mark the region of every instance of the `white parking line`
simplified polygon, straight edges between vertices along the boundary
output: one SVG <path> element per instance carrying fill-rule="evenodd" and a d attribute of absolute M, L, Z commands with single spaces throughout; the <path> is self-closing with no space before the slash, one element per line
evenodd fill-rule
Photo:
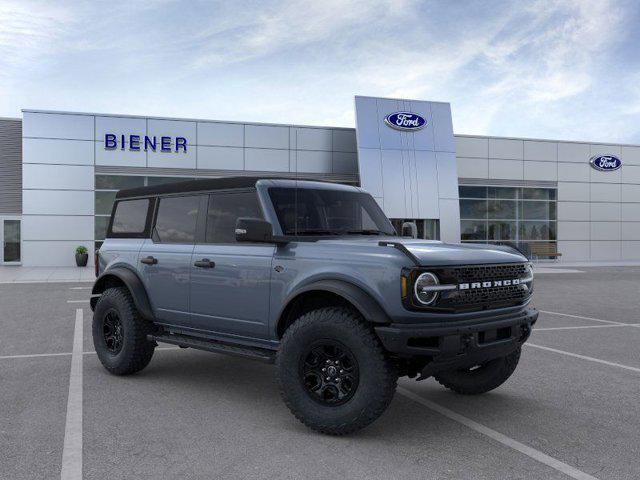
<path fill-rule="evenodd" d="M 533 332 L 539 331 L 562 330 L 590 329 L 595 328 L 606 328 L 629 327 L 636 327 L 640 326 L 640 324 L 616 324 L 596 325 L 580 326 L 558 327 L 544 327 L 540 328 L 534 327 Z"/>
<path fill-rule="evenodd" d="M 33 354 L 11 355 L 4 356 L 0 356 L 0 360 L 3 359 L 8 359 L 29 358 L 44 357 L 63 356 L 67 356 L 71 355 L 71 352 L 64 352 L 62 353 L 49 353 Z"/>
<path fill-rule="evenodd" d="M 621 364 L 615 362 L 611 362 L 591 357 L 573 353 L 557 349 L 552 348 L 530 343 L 524 343 L 524 345 L 556 353 L 565 355 L 576 358 L 619 368 L 640 373 L 640 368 L 630 366 Z"/>
<path fill-rule="evenodd" d="M 563 473 L 576 480 L 597 480 L 597 478 L 584 472 L 542 452 L 517 441 L 499 432 L 424 398 L 402 387 L 398 387 L 398 392 L 408 398 L 450 419 L 494 440 L 535 460 L 550 467 L 559 472 Z"/>
<path fill-rule="evenodd" d="M 618 322 L 614 321 L 606 320 L 590 317 L 576 315 L 557 312 L 553 312 L 549 311 L 539 310 L 540 313 L 550 314 L 555 315 L 564 316 L 572 318 L 587 320 L 616 325 L 624 325 L 624 322 Z"/>
<path fill-rule="evenodd" d="M 89 299 L 84 299 L 86 300 L 67 300 L 68 305 L 69 304 L 78 303 L 85 303 L 89 302 Z"/>
<path fill-rule="evenodd" d="M 74 290 L 91 290 L 92 288 L 91 286 L 83 287 L 79 287 L 75 286 L 77 287 L 69 287 L 69 289 Z"/>
<path fill-rule="evenodd" d="M 65 429 L 61 474 L 61 480 L 82 480 L 83 426 L 83 390 L 82 386 L 83 380 L 82 372 L 83 352 L 83 309 L 76 309 L 75 325 L 71 361 L 71 367 Z"/>

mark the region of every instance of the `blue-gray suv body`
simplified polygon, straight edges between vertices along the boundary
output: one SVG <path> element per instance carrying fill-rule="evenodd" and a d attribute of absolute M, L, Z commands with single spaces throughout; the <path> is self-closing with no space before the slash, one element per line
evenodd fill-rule
<path fill-rule="evenodd" d="M 113 374 L 129 374 L 141 370 L 150 362 L 157 341 L 274 362 L 284 401 L 301 422 L 321 432 L 340 435 L 361 429 L 380 416 L 392 399 L 398 376 L 433 378 L 452 390 L 466 394 L 483 393 L 499 386 L 512 374 L 538 313 L 529 306 L 533 290 L 533 273 L 527 258 L 511 247 L 467 244 L 463 245 L 399 237 L 374 199 L 359 187 L 309 181 L 241 177 L 191 181 L 119 191 L 116 197 L 106 239 L 96 256 L 97 280 L 93 289 L 93 339 L 100 361 Z"/>

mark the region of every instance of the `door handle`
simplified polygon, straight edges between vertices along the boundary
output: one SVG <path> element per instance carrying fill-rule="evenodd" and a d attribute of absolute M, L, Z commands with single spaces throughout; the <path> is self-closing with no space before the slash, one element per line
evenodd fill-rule
<path fill-rule="evenodd" d="M 210 260 L 205 258 L 205 259 L 200 260 L 194 262 L 194 266 L 201 268 L 214 268 L 215 266 L 215 262 L 211 261 Z"/>
<path fill-rule="evenodd" d="M 140 262 L 147 265 L 154 265 L 158 263 L 158 259 L 152 256 L 148 256 L 146 257 L 141 259 Z"/>

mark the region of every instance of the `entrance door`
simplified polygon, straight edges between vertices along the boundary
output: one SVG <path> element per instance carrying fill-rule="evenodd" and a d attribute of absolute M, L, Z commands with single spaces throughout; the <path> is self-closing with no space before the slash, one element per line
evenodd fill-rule
<path fill-rule="evenodd" d="M 1 244 L 0 255 L 0 261 L 4 264 L 20 264 L 21 260 L 21 238 L 20 217 L 0 217 L 0 240 Z"/>

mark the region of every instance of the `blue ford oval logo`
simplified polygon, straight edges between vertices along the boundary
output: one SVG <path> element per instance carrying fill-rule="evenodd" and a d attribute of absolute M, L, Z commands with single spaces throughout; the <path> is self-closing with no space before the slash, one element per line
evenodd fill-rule
<path fill-rule="evenodd" d="M 406 131 L 415 131 L 424 128 L 427 124 L 426 119 L 419 115 L 414 113 L 404 112 L 395 112 L 386 116 L 384 120 L 387 125 L 394 129 Z"/>
<path fill-rule="evenodd" d="M 590 161 L 591 166 L 596 169 L 602 171 L 613 171 L 617 170 L 621 167 L 622 163 L 620 159 L 615 156 L 609 155 L 599 155 L 591 158 Z"/>

